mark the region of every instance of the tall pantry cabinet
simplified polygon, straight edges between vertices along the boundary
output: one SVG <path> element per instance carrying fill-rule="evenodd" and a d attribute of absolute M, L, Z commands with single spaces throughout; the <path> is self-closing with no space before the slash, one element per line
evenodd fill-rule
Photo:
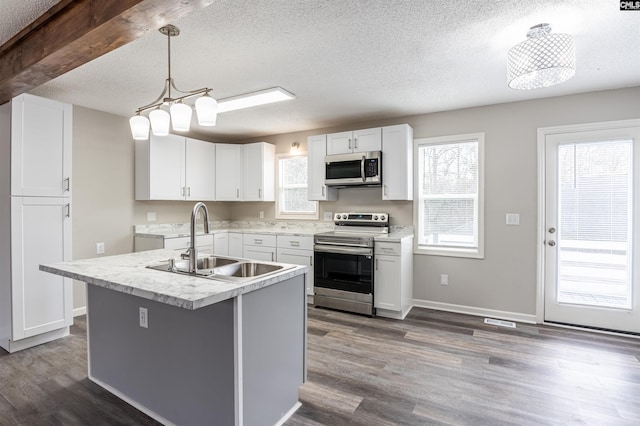
<path fill-rule="evenodd" d="M 0 106 L 0 346 L 11 353 L 59 338 L 69 334 L 69 327 L 72 323 L 72 280 L 39 271 L 39 264 L 71 260 L 71 186 L 72 105 L 26 94 Z"/>

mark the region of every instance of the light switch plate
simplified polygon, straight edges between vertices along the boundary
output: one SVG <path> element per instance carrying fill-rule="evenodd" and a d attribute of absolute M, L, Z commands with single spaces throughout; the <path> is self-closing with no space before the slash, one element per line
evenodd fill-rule
<path fill-rule="evenodd" d="M 506 216 L 506 225 L 520 225 L 520 216 L 519 214 L 511 213 L 507 213 Z"/>
<path fill-rule="evenodd" d="M 96 243 L 96 254 L 104 254 L 105 252 L 105 243 L 103 242 L 98 242 L 100 243 Z"/>

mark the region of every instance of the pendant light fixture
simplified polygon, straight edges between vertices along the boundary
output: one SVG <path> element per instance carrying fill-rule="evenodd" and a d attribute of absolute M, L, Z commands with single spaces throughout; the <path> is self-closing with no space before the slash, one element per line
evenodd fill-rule
<path fill-rule="evenodd" d="M 507 59 L 508 71 L 508 84 L 510 88 L 526 90 L 546 87 L 561 83 L 571 78 L 575 73 L 575 44 L 572 36 L 568 34 L 551 33 L 551 26 L 545 22 L 531 27 L 527 34 L 527 39 L 509 50 Z"/>
<path fill-rule="evenodd" d="M 170 123 L 174 131 L 189 131 L 192 114 L 192 107 L 184 103 L 186 99 L 201 95 L 195 102 L 196 114 L 199 126 L 212 126 L 216 125 L 217 107 L 217 101 L 208 94 L 212 90 L 208 87 L 188 92 L 183 92 L 177 89 L 171 74 L 171 38 L 179 35 L 180 31 L 175 25 L 165 25 L 158 30 L 167 37 L 168 45 L 168 74 L 163 91 L 154 101 L 147 105 L 138 108 L 135 115 L 130 118 L 130 126 L 134 140 L 146 140 L 149 136 L 149 125 L 155 136 L 165 136 L 169 134 Z M 183 96 L 172 97 L 172 89 Z M 148 118 L 141 113 L 152 109 Z M 169 112 L 165 111 L 168 106 Z"/>

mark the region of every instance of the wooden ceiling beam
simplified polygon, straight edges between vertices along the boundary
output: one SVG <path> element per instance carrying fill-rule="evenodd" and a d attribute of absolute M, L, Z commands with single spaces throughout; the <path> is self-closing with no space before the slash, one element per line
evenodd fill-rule
<path fill-rule="evenodd" d="M 211 4 L 213 0 L 62 0 L 43 15 L 0 47 L 0 105 L 12 98 L 28 91 L 98 57 L 145 35 L 151 30 L 155 30 L 205 7 Z"/>

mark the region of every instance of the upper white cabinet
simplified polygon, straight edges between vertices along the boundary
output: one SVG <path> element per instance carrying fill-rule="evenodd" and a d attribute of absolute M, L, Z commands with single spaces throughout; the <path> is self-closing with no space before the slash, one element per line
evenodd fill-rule
<path fill-rule="evenodd" d="M 325 184 L 325 165 L 327 135 L 316 135 L 308 137 L 307 142 L 308 168 L 308 199 L 312 201 L 333 201 L 337 200 L 337 189 L 333 187 L 327 187 Z"/>
<path fill-rule="evenodd" d="M 185 187 L 184 191 L 186 200 L 205 201 L 215 200 L 215 165 L 216 145 L 208 142 L 186 138 L 185 155 L 186 159 L 185 164 Z"/>
<path fill-rule="evenodd" d="M 18 196 L 70 197 L 71 193 L 72 105 L 27 94 L 23 94 L 13 99 L 11 105 L 11 195 Z"/>
<path fill-rule="evenodd" d="M 242 170 L 243 150 L 242 145 L 236 144 L 216 144 L 216 160 L 215 165 L 216 187 L 216 199 L 220 201 L 240 201 L 242 198 L 241 189 L 242 191 Z"/>
<path fill-rule="evenodd" d="M 243 145 L 243 201 L 275 201 L 275 146 L 264 142 L 260 142 Z"/>
<path fill-rule="evenodd" d="M 407 124 L 382 127 L 382 149 L 383 155 L 382 200 L 413 200 L 413 129 Z"/>
<path fill-rule="evenodd" d="M 327 134 L 327 155 L 342 154 L 356 152 L 379 151 L 382 149 L 382 132 L 381 128 L 366 129 L 351 131 Z"/>
<path fill-rule="evenodd" d="M 211 143 L 175 135 L 161 136 L 151 135 L 149 140 L 135 141 L 135 150 L 136 200 L 190 200 L 211 201 L 215 200 L 215 174 L 214 169 L 216 154 L 216 145 Z"/>
<path fill-rule="evenodd" d="M 244 145 L 236 144 L 216 144 L 216 200 L 221 201 L 275 201 L 275 179 L 274 175 L 275 159 L 275 146 L 264 142 L 258 142 Z"/>

